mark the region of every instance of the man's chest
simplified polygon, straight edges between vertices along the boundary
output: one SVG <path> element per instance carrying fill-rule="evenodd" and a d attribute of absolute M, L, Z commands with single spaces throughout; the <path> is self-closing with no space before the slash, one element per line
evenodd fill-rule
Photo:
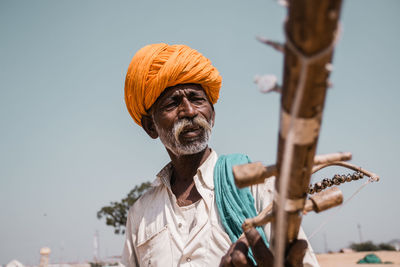
<path fill-rule="evenodd" d="M 138 226 L 136 249 L 138 260 L 141 266 L 217 266 L 221 258 L 227 251 L 231 243 L 220 222 L 215 205 L 207 206 L 205 201 L 202 199 L 191 208 L 181 208 L 169 198 L 162 203 L 162 198 L 159 203 L 152 203 L 152 206 L 162 205 L 162 209 L 150 209 L 144 212 L 144 216 Z"/>

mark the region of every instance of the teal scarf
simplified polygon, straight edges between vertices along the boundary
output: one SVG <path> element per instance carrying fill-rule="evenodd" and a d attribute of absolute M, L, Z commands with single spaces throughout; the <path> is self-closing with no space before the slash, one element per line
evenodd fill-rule
<path fill-rule="evenodd" d="M 254 203 L 254 199 L 248 187 L 246 188 L 240 189 L 235 186 L 232 168 L 235 165 L 245 164 L 251 162 L 248 156 L 240 154 L 232 154 L 230 155 L 223 155 L 218 158 L 214 171 L 214 177 L 215 197 L 218 210 L 222 224 L 232 243 L 236 242 L 237 240 L 243 232 L 241 226 L 246 218 L 255 217 L 257 214 Z M 268 248 L 268 243 L 262 227 L 256 227 L 265 243 Z M 251 250 L 249 248 L 249 256 L 253 261 L 255 263 Z"/>

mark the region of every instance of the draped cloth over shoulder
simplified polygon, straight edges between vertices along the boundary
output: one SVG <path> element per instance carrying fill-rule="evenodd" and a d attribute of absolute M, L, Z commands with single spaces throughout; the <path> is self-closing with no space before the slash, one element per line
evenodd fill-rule
<path fill-rule="evenodd" d="M 218 159 L 214 169 L 214 186 L 216 203 L 221 220 L 221 222 L 232 243 L 236 242 L 243 232 L 242 227 L 241 226 L 246 218 L 251 218 L 257 216 L 254 199 L 249 189 L 249 188 L 238 189 L 235 184 L 232 169 L 234 165 L 246 164 L 251 162 L 248 156 L 240 154 L 231 154 L 229 155 L 221 155 Z M 267 246 L 269 246 L 264 232 L 260 226 L 256 228 Z M 249 256 L 253 261 L 255 263 L 251 250 L 249 248 Z"/>
<path fill-rule="evenodd" d="M 210 102 L 214 105 L 218 100 L 222 79 L 217 69 L 212 65 L 210 60 L 197 51 L 185 45 L 170 45 L 163 43 L 148 45 L 140 49 L 134 56 L 130 64 L 126 75 L 125 86 L 125 100 L 129 113 L 137 124 L 141 126 L 141 119 L 147 112 L 165 89 L 172 86 L 191 83 L 200 84 L 206 93 Z"/>

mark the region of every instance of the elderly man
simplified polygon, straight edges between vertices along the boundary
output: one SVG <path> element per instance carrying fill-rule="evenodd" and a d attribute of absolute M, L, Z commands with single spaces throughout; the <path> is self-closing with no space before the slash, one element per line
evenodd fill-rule
<path fill-rule="evenodd" d="M 169 45 L 161 43 L 145 46 L 136 53 L 128 69 L 125 85 L 125 99 L 128 110 L 134 120 L 153 139 L 160 138 L 168 153 L 171 160 L 158 174 L 150 189 L 131 207 L 127 218 L 126 237 L 123 254 L 123 263 L 128 266 L 252 266 L 256 263 L 260 266 L 272 266 L 273 258 L 268 248 L 269 229 L 253 229 L 242 235 L 240 225 L 246 217 L 254 216 L 272 201 L 273 181 L 246 189 L 239 190 L 234 186 L 231 170 L 231 165 L 248 162 L 248 158 L 243 155 L 218 156 L 216 152 L 207 146 L 215 119 L 214 105 L 218 99 L 222 80 L 216 68 L 212 66 L 210 61 L 197 51 L 185 45 Z M 315 266 L 319 266 L 309 248 L 306 253 L 307 243 L 301 240 L 294 243 L 286 258 L 289 265 L 301 266 L 303 262 Z"/>

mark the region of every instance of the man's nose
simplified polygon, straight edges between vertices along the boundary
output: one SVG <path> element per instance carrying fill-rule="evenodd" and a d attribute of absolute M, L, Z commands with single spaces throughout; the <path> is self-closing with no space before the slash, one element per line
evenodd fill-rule
<path fill-rule="evenodd" d="M 179 117 L 182 118 L 194 118 L 198 113 L 196 108 L 187 98 L 183 98 L 181 104 L 179 108 Z"/>

